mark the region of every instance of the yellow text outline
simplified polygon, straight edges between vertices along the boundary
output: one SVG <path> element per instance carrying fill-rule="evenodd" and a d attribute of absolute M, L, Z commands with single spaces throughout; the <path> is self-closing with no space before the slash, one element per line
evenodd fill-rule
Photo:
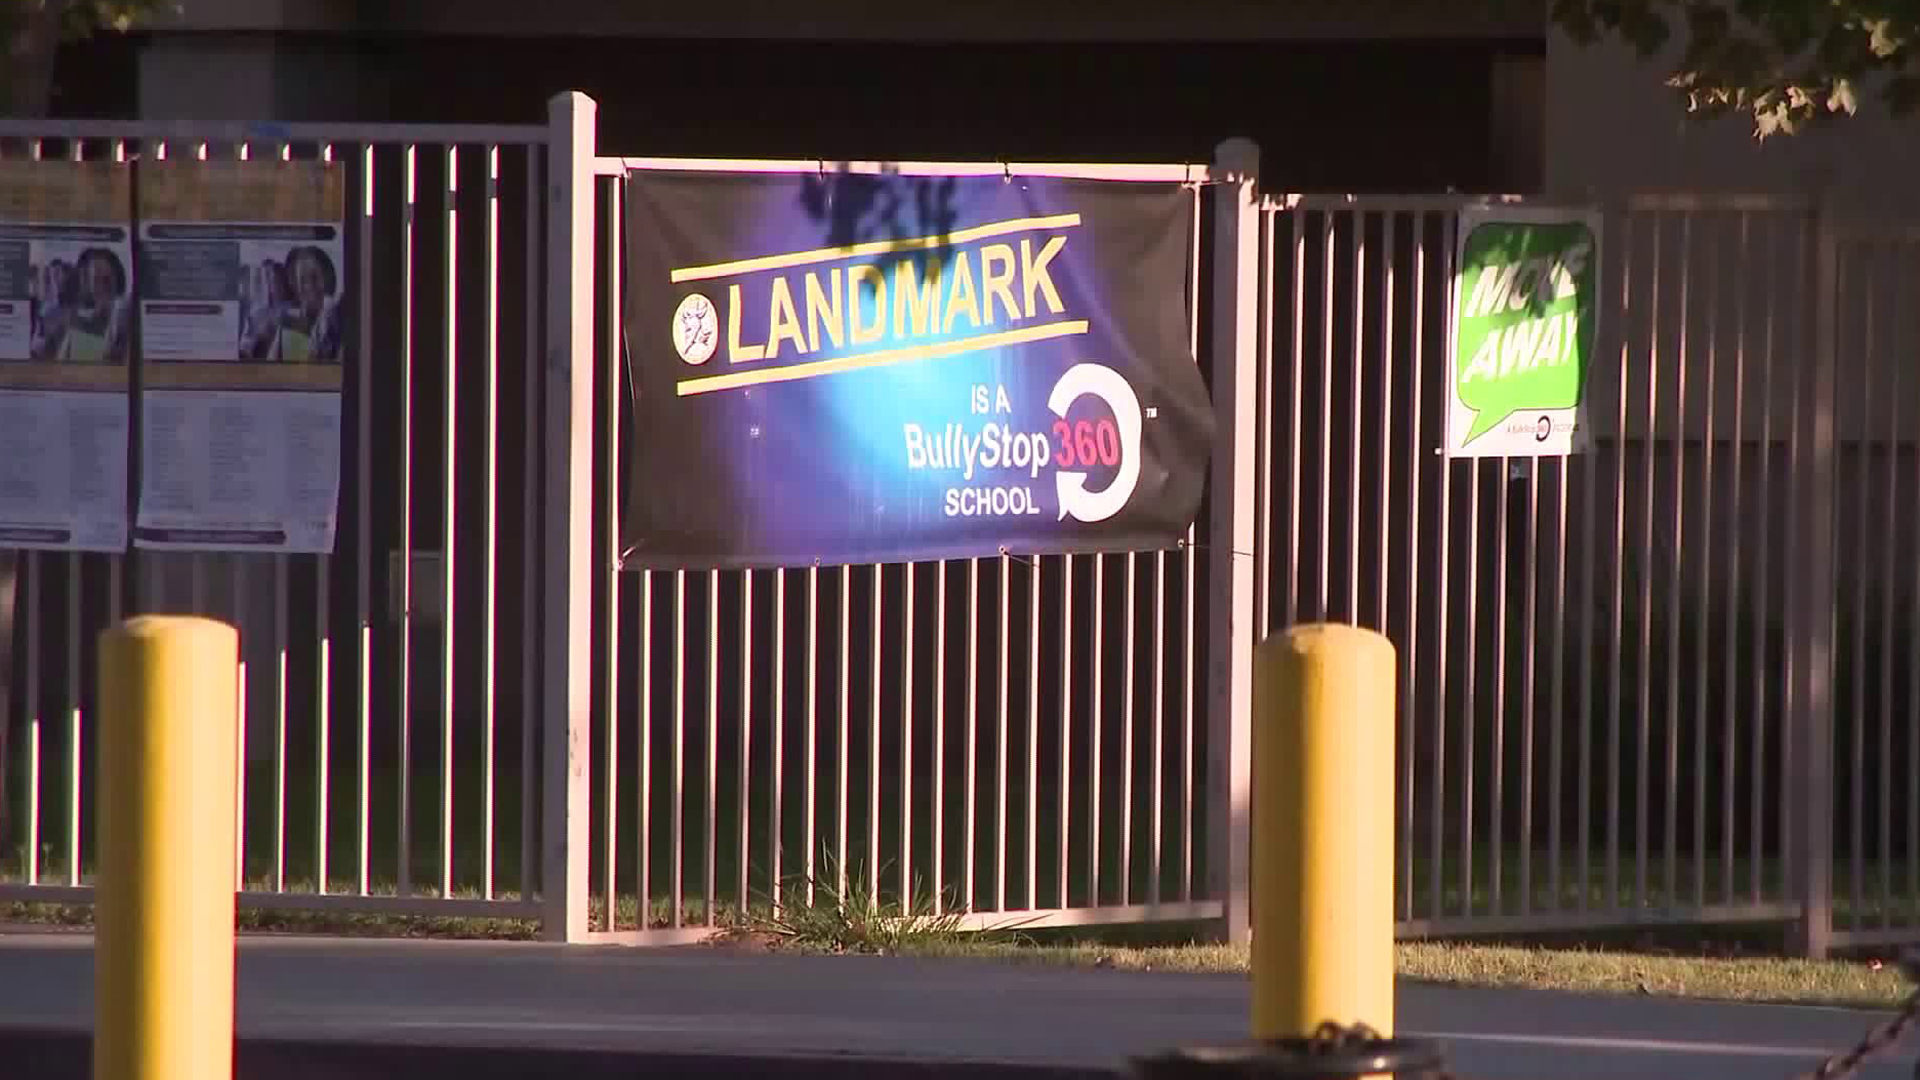
<path fill-rule="evenodd" d="M 779 382 L 800 380 L 919 360 L 937 359 L 975 350 L 1020 344 L 1088 333 L 1088 320 L 1067 320 L 949 341 L 790 365 L 682 380 L 676 386 L 677 396 L 684 396 Z"/>
<path fill-rule="evenodd" d="M 1081 224 L 1080 214 L 1070 214 L 1022 218 L 990 223 L 939 235 L 871 242 L 839 247 L 817 249 L 672 270 L 670 276 L 673 283 L 710 279 L 746 273 L 899 252 L 935 249 L 1013 233 L 1075 227 Z"/>

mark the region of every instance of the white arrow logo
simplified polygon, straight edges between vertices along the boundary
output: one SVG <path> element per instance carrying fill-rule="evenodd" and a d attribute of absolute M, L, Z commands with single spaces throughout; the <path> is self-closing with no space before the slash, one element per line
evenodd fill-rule
<path fill-rule="evenodd" d="M 1108 519 L 1124 508 L 1137 484 L 1140 470 L 1141 406 L 1127 379 L 1107 366 L 1082 362 L 1065 372 L 1051 392 L 1047 405 L 1056 416 L 1065 419 L 1070 406 L 1083 395 L 1092 394 L 1104 401 L 1115 416 L 1121 451 L 1118 474 L 1103 491 L 1088 490 L 1085 472 L 1063 470 L 1055 474 L 1060 520 L 1071 514 L 1077 520 L 1090 523 Z"/>

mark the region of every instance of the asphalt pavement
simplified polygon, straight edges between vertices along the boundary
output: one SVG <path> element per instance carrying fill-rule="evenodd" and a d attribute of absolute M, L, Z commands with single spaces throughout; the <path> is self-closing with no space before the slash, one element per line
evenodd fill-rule
<path fill-rule="evenodd" d="M 1059 1080 L 1120 1076 L 1132 1057 L 1173 1047 L 1236 1042 L 1246 1033 L 1248 985 L 1244 977 L 1062 968 L 959 960 L 748 954 L 710 948 L 643 949 L 539 944 L 247 937 L 237 951 L 237 1023 L 239 1080 L 458 1076 L 465 1080 L 509 1076 L 860 1077 L 996 1077 Z M 1402 984 L 1397 992 L 1399 1032 L 1441 1040 L 1455 1071 L 1470 1080 L 1753 1080 L 1791 1077 L 1853 1042 L 1886 1014 L 1840 1009 L 1740 1005 Z M 93 980 L 91 939 L 81 934 L 0 934 L 0 1075 L 10 1080 L 78 1080 L 86 1076 Z M 1866 1080 L 1912 1076 L 1915 1051 L 1902 1045 L 1856 1074 Z"/>

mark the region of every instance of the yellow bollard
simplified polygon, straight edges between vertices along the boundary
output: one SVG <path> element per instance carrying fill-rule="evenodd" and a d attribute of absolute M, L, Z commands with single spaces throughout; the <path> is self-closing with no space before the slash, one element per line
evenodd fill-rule
<path fill-rule="evenodd" d="M 236 783 L 238 633 L 229 625 L 201 618 L 142 616 L 101 634 L 99 665 L 99 878 L 96 896 L 94 1080 L 231 1080 L 233 1058 Z"/>
<path fill-rule="evenodd" d="M 1310 1036 L 1322 1023 L 1365 1024 L 1384 1037 L 1393 1034 L 1394 974 L 1395 649 L 1387 638 L 1371 631 L 1340 624 L 1301 626 L 1267 638 L 1256 652 L 1253 724 L 1252 913 L 1253 1036 L 1262 1040 Z"/>

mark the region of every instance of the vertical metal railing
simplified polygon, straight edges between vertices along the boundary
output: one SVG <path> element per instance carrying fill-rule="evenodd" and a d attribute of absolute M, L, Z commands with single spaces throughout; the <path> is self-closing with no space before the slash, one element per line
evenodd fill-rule
<path fill-rule="evenodd" d="M 538 384 L 546 128 L 287 125 L 265 139 L 150 130 L 137 123 L 53 122 L 42 132 L 12 120 L 0 125 L 0 154 L 128 162 L 167 158 L 327 161 L 345 177 L 343 298 L 350 313 L 341 408 L 339 531 L 332 552 L 282 555 L 140 553 L 104 556 L 31 552 L 22 560 L 21 627 L 27 665 L 7 715 L 23 718 L 0 766 L 22 776 L 0 850 L 0 896 L 84 901 L 92 877 L 90 675 L 95 632 L 127 610 L 123 589 L 132 589 L 139 610 L 205 612 L 240 624 L 253 677 L 242 682 L 242 829 L 236 838 L 242 906 L 404 914 L 530 915 L 537 886 L 535 716 L 539 622 L 535 591 L 510 584 L 537 574 L 533 526 L 499 513 L 537 500 Z M 470 538 L 472 556 L 455 559 L 455 538 Z M 421 648 L 419 633 L 433 633 L 438 648 Z"/>
<path fill-rule="evenodd" d="M 745 912 L 841 901 L 891 913 L 953 913 L 971 927 L 1213 917 L 1217 909 L 1194 883 L 1204 789 L 1194 719 L 1204 653 L 1196 649 L 1194 594 L 1205 585 L 1198 542 L 1173 550 L 1072 557 L 1014 552 L 941 562 L 764 570 L 612 571 L 621 504 L 632 478 L 629 358 L 617 350 L 624 287 L 615 268 L 626 238 L 619 208 L 622 159 L 601 159 L 601 266 L 595 288 L 598 335 L 597 426 L 618 435 L 597 447 L 595 549 L 611 558 L 598 566 L 597 673 L 593 781 L 596 908 L 653 911 L 652 918 L 593 922 L 596 939 L 658 944 L 697 937 Z"/>
<path fill-rule="evenodd" d="M 1836 515 L 1832 774 L 1832 944 L 1868 945 L 1910 940 L 1920 933 L 1920 801 L 1911 778 L 1920 757 L 1920 675 L 1912 661 L 1920 651 L 1920 579 L 1908 555 L 1920 533 L 1920 512 L 1910 496 L 1920 485 L 1920 456 L 1915 450 L 1920 384 L 1911 370 L 1920 341 L 1910 298 L 1920 278 L 1920 227 L 1838 220 L 1829 229 L 1834 252 L 1834 499 Z"/>
<path fill-rule="evenodd" d="M 1799 411 L 1791 341 L 1806 302 L 1781 259 L 1805 241 L 1807 214 L 1792 200 L 1649 198 L 1607 204 L 1600 276 L 1600 329 L 1586 391 L 1589 444 L 1568 458 L 1449 460 L 1438 455 L 1446 424 L 1449 322 L 1459 197 L 1294 197 L 1273 200 L 1264 384 L 1261 567 L 1265 627 L 1326 618 L 1372 625 L 1396 640 L 1402 664 L 1397 915 L 1402 933 L 1608 925 L 1643 919 L 1789 919 L 1800 912 L 1783 860 L 1785 833 L 1768 812 L 1783 784 L 1785 610 L 1767 584 L 1791 567 L 1793 529 L 1777 513 L 1794 467 L 1784 438 Z M 1888 894 L 1890 843 L 1860 847 L 1863 889 Z M 1891 573 L 1881 540 L 1899 533 L 1862 521 L 1875 547 L 1845 561 Z M 1873 668 L 1883 692 L 1868 717 L 1891 717 L 1892 669 Z M 1898 636 L 1884 606 L 1871 629 L 1889 651 Z M 1895 741 L 1880 730 L 1862 744 L 1892 759 Z M 1866 771 L 1865 826 L 1874 826 L 1873 769 Z M 1874 491 L 1904 491 L 1896 479 L 1876 472 Z"/>
<path fill-rule="evenodd" d="M 1832 226 L 1791 200 L 1650 198 L 1608 204 L 1587 448 L 1563 460 L 1453 461 L 1434 455 L 1445 424 L 1448 309 L 1459 198 L 1286 199 L 1262 223 L 1258 624 L 1333 617 L 1384 628 L 1400 647 L 1404 685 L 1399 762 L 1401 932 L 1801 917 L 1831 902 L 1834 944 L 1873 944 L 1920 933 L 1920 795 L 1904 780 L 1920 757 L 1920 588 L 1908 563 L 1920 484 L 1911 372 L 1920 236 L 1903 227 Z M 8 832 L 0 841 L 0 899 L 85 899 L 90 873 L 92 635 L 128 607 L 227 614 L 254 640 L 243 682 L 241 883 L 245 905 L 527 916 L 545 872 L 579 857 L 545 833 L 536 722 L 554 697 L 555 657 L 541 646 L 556 532 L 540 527 L 546 498 L 547 129 L 291 127 L 249 144 L 97 123 L 34 129 L 0 123 L 0 155 L 140 161 L 167 155 L 327 158 L 346 171 L 353 333 L 343 405 L 340 541 L 322 556 L 98 556 L 26 551 L 19 560 L 20 676 L 7 708 Z M 971 925 L 1217 917 L 1206 888 L 1209 731 L 1198 726 L 1202 530 L 1181 550 L 1033 559 L 1018 553 L 929 565 L 633 575 L 611 569 L 627 472 L 619 187 L 608 178 L 598 193 L 595 536 L 592 842 L 594 927 L 662 942 L 706 931 L 738 911 L 856 894 L 884 908 L 960 911 Z M 1832 694 L 1832 742 L 1812 759 L 1796 727 L 1818 691 Z M 1192 312 L 1203 308 L 1201 203 L 1197 197 Z M 1826 550 L 1831 586 L 1800 579 Z M 1804 372 L 1827 349 L 1832 387 Z M 1816 646 L 1830 616 L 1832 660 Z"/>

